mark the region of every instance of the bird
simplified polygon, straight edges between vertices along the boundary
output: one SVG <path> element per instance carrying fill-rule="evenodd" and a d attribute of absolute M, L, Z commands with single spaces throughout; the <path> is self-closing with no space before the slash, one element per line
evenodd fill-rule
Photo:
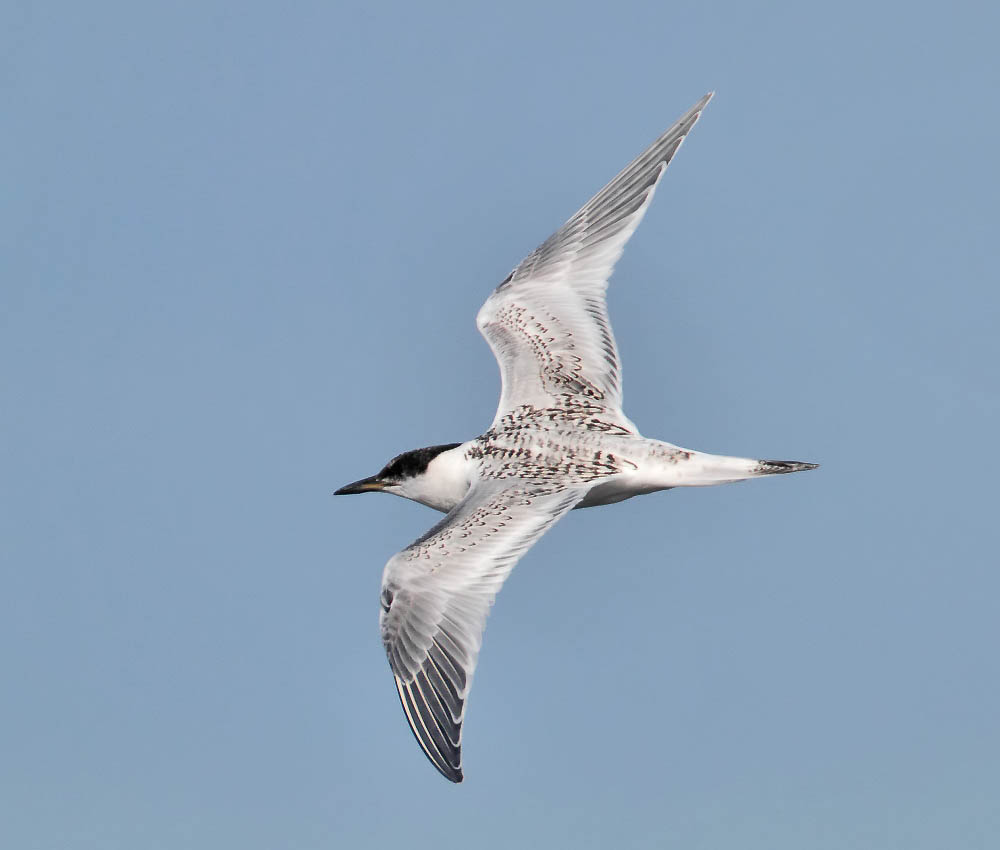
<path fill-rule="evenodd" d="M 714 485 L 817 468 L 818 464 L 713 455 L 644 437 L 623 411 L 621 365 L 604 298 L 613 268 L 649 206 L 662 175 L 715 92 L 706 94 L 510 273 L 487 298 L 476 319 L 499 364 L 502 386 L 496 415 L 488 430 L 471 440 L 414 449 L 393 457 L 378 473 L 339 488 L 334 495 L 382 492 L 410 499 L 446 514 L 436 525 L 388 561 L 384 569 L 380 597 L 380 631 L 404 714 L 424 754 L 443 776 L 455 783 L 463 781 L 462 734 L 468 696 L 489 609 L 515 564 L 542 535 L 570 510 L 614 503 L 640 495 L 678 487 Z"/>

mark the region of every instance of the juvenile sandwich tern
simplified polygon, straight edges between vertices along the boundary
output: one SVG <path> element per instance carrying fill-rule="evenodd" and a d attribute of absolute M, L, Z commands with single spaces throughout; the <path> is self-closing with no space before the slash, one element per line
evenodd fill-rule
<path fill-rule="evenodd" d="M 503 386 L 495 418 L 487 432 L 469 441 L 416 449 L 394 457 L 379 473 L 338 489 L 337 495 L 381 491 L 414 500 L 447 514 L 437 525 L 389 561 L 382 576 L 380 630 L 406 719 L 425 754 L 446 779 L 462 782 L 461 741 L 466 702 L 489 608 L 513 566 L 543 533 L 571 509 L 602 505 L 673 487 L 713 485 L 815 468 L 817 464 L 718 456 L 643 437 L 622 411 L 621 367 L 606 308 L 605 293 L 614 266 L 649 205 L 659 179 L 712 96 L 710 92 L 695 105 L 511 272 L 487 299 L 476 319 L 499 364 Z"/>

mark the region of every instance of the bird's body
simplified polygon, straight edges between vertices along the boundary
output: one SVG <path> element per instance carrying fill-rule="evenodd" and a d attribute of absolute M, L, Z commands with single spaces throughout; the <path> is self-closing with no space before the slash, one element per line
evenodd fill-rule
<path fill-rule="evenodd" d="M 466 700 L 490 604 L 515 563 L 549 526 L 571 509 L 609 504 L 667 488 L 711 485 L 813 468 L 815 464 L 720 456 L 690 450 L 644 437 L 622 411 L 620 364 L 603 297 L 614 265 L 652 198 L 658 179 L 712 95 L 708 94 L 510 274 L 484 303 L 476 322 L 496 355 L 502 374 L 501 400 L 491 428 L 473 440 L 404 452 L 376 475 L 341 488 L 337 493 L 391 492 L 448 514 L 434 528 L 390 560 L 383 573 L 380 630 L 406 716 L 423 751 L 442 774 L 453 781 L 461 781 L 461 732 Z"/>
<path fill-rule="evenodd" d="M 676 487 L 712 485 L 812 467 L 791 462 L 766 461 L 701 453 L 644 437 L 622 425 L 606 431 L 606 424 L 598 420 L 591 425 L 565 422 L 563 411 L 552 408 L 526 413 L 515 422 L 505 422 L 472 440 L 444 450 L 429 463 L 427 471 L 402 496 L 447 514 L 464 498 L 476 478 L 529 478 L 538 483 L 549 480 L 590 484 L 586 494 L 574 509 L 612 504 L 636 496 Z"/>

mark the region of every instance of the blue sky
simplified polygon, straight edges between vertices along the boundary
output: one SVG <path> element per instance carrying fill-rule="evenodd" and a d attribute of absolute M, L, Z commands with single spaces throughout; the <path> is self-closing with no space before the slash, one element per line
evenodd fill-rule
<path fill-rule="evenodd" d="M 996 12 L 994 4 L 432 4 L 98 4 L 20 4 L 4 14 L 0 151 L 7 166 L 0 212 L 0 616 L 0 844 L 25 850 L 88 848 L 483 847 L 995 848 L 1000 840 L 1000 684 L 996 499 L 998 386 Z M 404 722 L 377 634 L 377 596 L 383 563 L 437 519 L 427 508 L 386 497 L 332 499 L 335 487 L 375 471 L 399 450 L 474 437 L 492 420 L 499 384 L 495 363 L 473 325 L 476 309 L 509 269 L 700 96 L 719 92 L 672 166 L 613 280 L 608 301 L 624 361 L 627 411 L 647 435 L 710 452 L 820 461 L 820 472 L 725 487 L 665 493 L 567 517 L 520 563 L 492 612 L 465 728 L 466 783 L 451 787 L 425 762 Z"/>

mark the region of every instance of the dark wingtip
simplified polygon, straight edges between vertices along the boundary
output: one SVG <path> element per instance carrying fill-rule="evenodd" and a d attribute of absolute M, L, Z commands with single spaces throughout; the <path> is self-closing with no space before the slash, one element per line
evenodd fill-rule
<path fill-rule="evenodd" d="M 448 780 L 457 784 L 462 782 L 464 777 L 461 765 L 461 746 L 457 738 L 453 741 L 444 732 L 432 709 L 418 688 L 415 695 L 410 684 L 403 682 L 399 676 L 395 676 L 395 683 L 402 706 L 411 730 L 422 750 L 435 769 Z"/>
<path fill-rule="evenodd" d="M 814 463 L 792 461 L 770 460 L 761 460 L 760 462 L 762 469 L 765 473 L 781 474 L 814 469 L 818 468 L 820 464 Z"/>

